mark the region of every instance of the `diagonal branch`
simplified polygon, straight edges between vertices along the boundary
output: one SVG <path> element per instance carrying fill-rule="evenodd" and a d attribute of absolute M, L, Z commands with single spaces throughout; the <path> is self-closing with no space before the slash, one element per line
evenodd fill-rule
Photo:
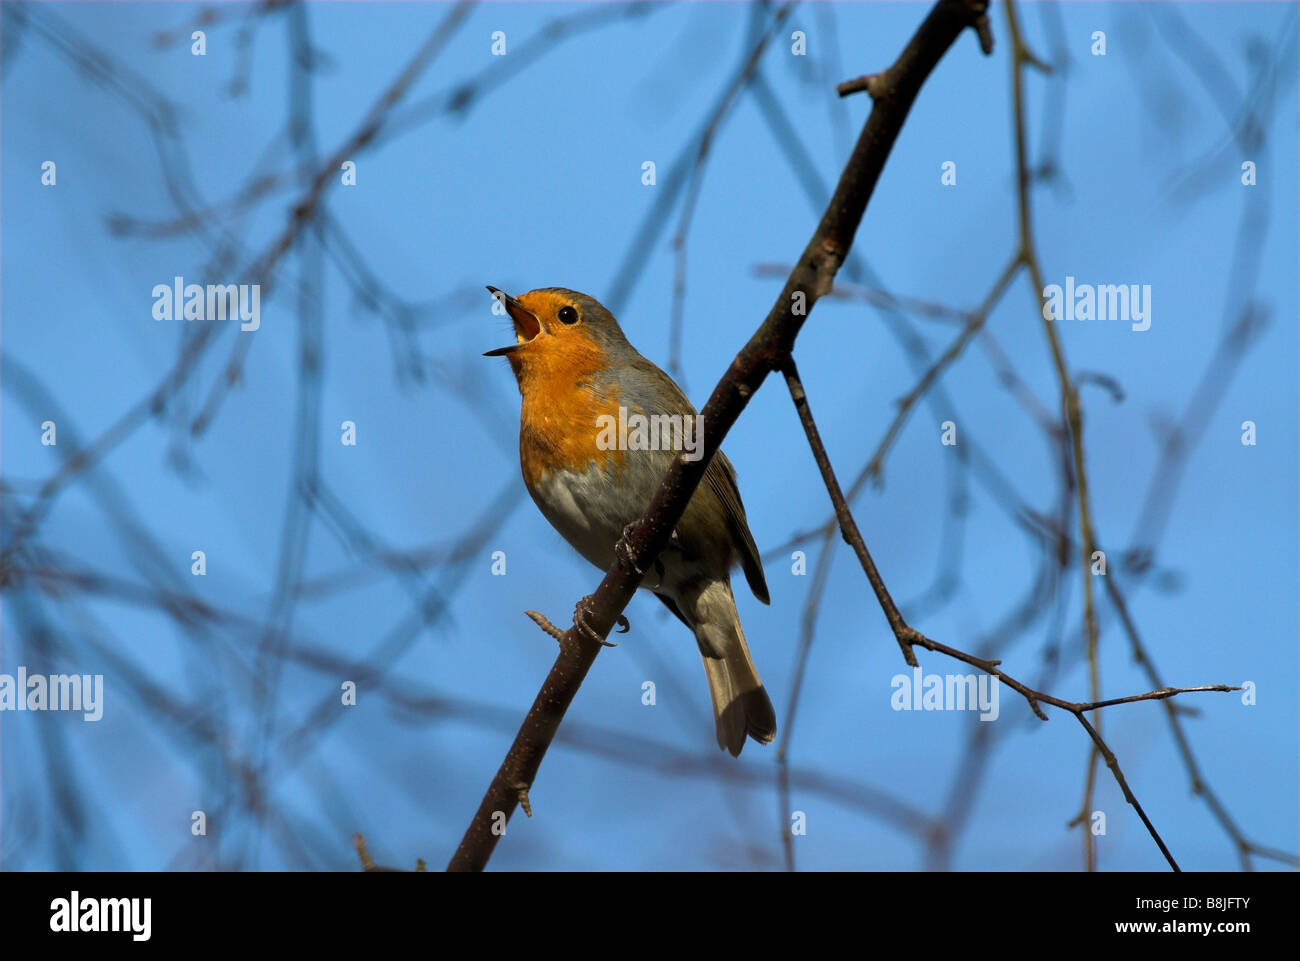
<path fill-rule="evenodd" d="M 988 0 L 939 0 L 889 70 L 889 87 L 878 95 L 821 220 L 764 322 L 732 362 L 703 409 L 704 455 L 693 462 L 677 456 L 642 518 L 632 528 L 619 555 L 590 599 L 587 624 L 598 637 L 605 638 L 630 600 L 646 571 L 669 542 L 671 534 L 725 435 L 769 373 L 779 369 L 790 355 L 796 338 L 816 300 L 827 293 L 848 252 L 885 163 L 922 84 L 960 34 L 984 17 Z M 600 645 L 571 628 L 560 642 L 560 652 L 451 861 L 448 870 L 482 870 L 521 796 L 531 785 L 567 709 L 600 650 Z"/>

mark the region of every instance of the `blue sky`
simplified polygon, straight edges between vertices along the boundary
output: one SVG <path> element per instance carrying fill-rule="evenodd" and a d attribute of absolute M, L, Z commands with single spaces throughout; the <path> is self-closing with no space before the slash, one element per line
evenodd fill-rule
<path fill-rule="evenodd" d="M 29 577 L 0 596 L 0 671 L 104 673 L 105 717 L 0 713 L 0 859 L 11 868 L 353 868 L 350 833 L 364 832 L 379 862 L 441 866 L 451 854 L 553 658 L 553 644 L 521 615 L 531 607 L 560 622 L 601 577 L 548 527 L 525 493 L 517 463 L 518 392 L 505 362 L 479 356 L 511 337 L 482 287 L 568 286 L 605 301 L 642 354 L 668 365 L 680 203 L 647 247 L 633 241 L 663 192 L 685 187 L 696 138 L 752 46 L 753 7 L 724 2 L 662 4 L 536 42 L 555 18 L 597 16 L 594 5 L 486 3 L 472 7 L 357 163 L 356 186 L 330 181 L 326 227 L 281 260 L 255 333 L 225 321 L 162 414 L 142 413 L 104 457 L 52 500 L 21 563 L 97 577 Z M 1044 59 L 1070 58 L 1064 74 L 1026 78 L 1033 162 L 1055 157 L 1061 176 L 1034 188 L 1034 225 L 1045 282 L 1151 285 L 1151 329 L 1102 320 L 1057 323 L 1072 374 L 1083 374 L 1084 439 L 1094 524 L 1145 644 L 1167 684 L 1255 683 L 1253 707 L 1236 694 L 1189 694 L 1184 724 L 1204 777 L 1251 841 L 1297 852 L 1297 237 L 1296 12 L 1294 4 L 1030 4 L 1018 7 L 1027 40 Z M 5 9 L 0 179 L 0 466 L 6 546 L 41 482 L 150 395 L 205 322 L 154 321 L 151 290 L 160 282 L 235 283 L 276 239 L 312 173 L 357 131 L 368 110 L 452 5 L 330 3 L 254 18 L 244 4 L 218 5 L 202 57 L 189 50 L 199 5 L 82 3 Z M 967 712 L 894 712 L 890 679 L 907 668 L 851 554 L 838 538 L 789 752 L 808 833 L 793 840 L 800 869 L 1078 869 L 1087 737 L 1066 713 L 1041 723 L 1005 688 L 985 763 L 965 763 L 982 723 Z M 854 513 L 887 582 L 918 630 L 966 651 L 992 644 L 1006 671 L 1066 699 L 1088 699 L 1077 563 L 1019 633 L 1004 625 L 1036 580 L 1043 551 L 1006 505 L 1054 513 L 1061 469 L 1030 409 L 1058 417 L 1058 384 L 1028 278 L 1022 272 L 935 392 L 911 416 Z M 748 746 L 738 762 L 717 752 L 696 645 L 651 597 L 628 607 L 633 630 L 597 660 L 532 791 L 533 819 L 515 816 L 491 863 L 495 869 L 779 869 L 788 814 L 776 793 L 776 747 Z M 698 406 L 781 289 L 760 265 L 790 265 L 820 217 L 790 156 L 806 156 L 822 185 L 833 185 L 871 102 L 834 97 L 834 83 L 888 65 L 928 10 L 920 3 L 801 4 L 761 58 L 761 78 L 789 125 L 774 130 L 761 93 L 741 93 L 713 139 L 686 248 L 682 384 Z M 1017 245 L 1010 42 L 997 4 L 992 58 L 963 36 L 927 82 L 886 167 L 854 245 L 872 287 L 966 311 L 982 302 Z M 901 346 L 905 330 L 937 358 L 959 328 L 846 298 L 819 302 L 795 351 L 831 459 L 846 486 L 868 460 L 921 370 Z M 726 440 L 760 551 L 768 552 L 829 517 L 829 502 L 779 377 L 757 394 Z M 1185 869 L 1236 869 L 1235 848 L 1190 785 L 1160 703 L 1106 709 L 1103 730 L 1138 797 Z M 788 551 L 766 562 L 771 607 L 737 589 L 741 620 L 784 729 L 818 547 L 799 576 Z M 1164 861 L 1103 766 L 1092 808 L 1106 813 L 1101 869 L 1161 870 Z M 1098 580 L 1103 697 L 1149 690 Z M 967 797 L 948 860 L 934 860 L 912 822 L 882 815 L 875 796 L 932 819 Z M 1249 302 L 1263 321 L 1234 364 L 1214 366 L 1223 338 Z M 1198 424 L 1177 477 L 1160 471 L 1162 443 L 1173 423 Z M 1263 144 L 1247 148 L 1231 135 L 1241 97 L 1262 110 Z M 266 762 L 268 817 L 252 817 L 238 775 Z M 220 613 L 181 622 L 157 603 L 162 590 Z M 227 202 L 261 174 L 279 177 L 267 195 L 234 211 Z M 319 341 L 319 381 L 300 376 L 303 330 Z M 1155 537 L 1154 566 L 1142 574 L 1118 558 Z M 299 36 L 317 51 L 309 76 L 290 68 Z M 440 109 L 467 80 L 478 84 L 465 111 Z M 317 485 L 306 509 L 295 479 L 314 460 Z M 925 671 L 966 673 L 956 662 L 923 653 Z M 357 294 L 368 275 L 384 290 L 377 310 Z M 1005 356 L 1022 394 L 1000 381 L 993 357 Z M 177 230 L 181 205 L 216 212 Z M 214 395 L 219 400 L 203 432 L 188 429 Z M 357 705 L 338 703 L 346 680 L 358 682 Z M 43 421 L 57 422 L 58 445 L 41 445 Z M 191 835 L 193 811 L 208 815 L 208 835 Z M 205 551 L 207 574 L 191 575 L 192 551 Z M 57 185 L 40 183 L 45 160 L 57 163 Z M 356 424 L 356 446 L 340 443 L 342 422 Z M 149 126 L 165 102 L 175 126 Z M 242 376 L 221 388 L 233 357 Z M 939 442 L 950 419 L 959 444 Z"/>

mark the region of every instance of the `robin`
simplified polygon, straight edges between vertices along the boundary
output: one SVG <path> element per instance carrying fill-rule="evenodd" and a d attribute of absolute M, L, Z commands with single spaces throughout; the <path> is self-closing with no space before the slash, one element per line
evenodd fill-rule
<path fill-rule="evenodd" d="M 517 343 L 484 354 L 507 357 L 521 392 L 520 458 L 525 486 L 546 519 L 581 555 L 601 570 L 609 569 L 626 528 L 640 518 L 678 452 L 689 459 L 692 444 L 701 444 L 697 412 L 675 381 L 631 346 L 613 315 L 591 296 L 562 288 L 541 288 L 515 298 L 488 287 L 513 320 Z M 738 562 L 755 597 L 767 605 L 770 597 L 730 460 L 719 450 L 677 525 L 670 542 L 641 583 L 695 634 L 710 686 L 718 746 L 739 757 L 747 735 L 764 744 L 776 736 L 775 712 L 750 656 L 730 584 L 730 571 Z M 575 618 L 582 623 L 582 604 Z"/>

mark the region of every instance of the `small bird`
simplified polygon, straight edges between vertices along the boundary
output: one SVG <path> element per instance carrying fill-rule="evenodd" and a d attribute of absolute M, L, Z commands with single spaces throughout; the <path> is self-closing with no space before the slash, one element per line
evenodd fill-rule
<path fill-rule="evenodd" d="M 514 324 L 517 343 L 484 353 L 508 358 L 521 393 L 520 458 L 525 486 L 546 519 L 583 557 L 602 570 L 609 569 L 624 531 L 642 515 L 681 447 L 653 442 L 656 438 L 625 436 L 622 426 L 630 422 L 667 424 L 673 414 L 684 430 L 672 437 L 679 446 L 690 440 L 689 427 L 698 426 L 696 411 L 675 381 L 631 346 L 613 315 L 589 295 L 558 287 L 531 290 L 516 299 L 490 286 L 486 289 L 504 306 Z M 739 757 L 747 736 L 769 744 L 776 734 L 775 712 L 754 665 L 742 628 L 730 583 L 730 571 L 738 562 L 754 595 L 766 605 L 769 595 L 757 548 L 749 530 L 733 467 L 721 450 L 715 455 L 664 550 L 642 582 L 695 634 L 710 687 L 718 746 Z"/>

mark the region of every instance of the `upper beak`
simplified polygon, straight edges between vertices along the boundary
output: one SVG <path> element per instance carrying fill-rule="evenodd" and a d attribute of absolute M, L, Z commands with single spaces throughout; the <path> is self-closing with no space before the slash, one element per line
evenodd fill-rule
<path fill-rule="evenodd" d="M 514 324 L 519 339 L 517 343 L 485 352 L 483 356 L 498 356 L 505 355 L 517 350 L 541 332 L 540 320 L 517 299 L 490 285 L 485 288 L 504 305 Z"/>

